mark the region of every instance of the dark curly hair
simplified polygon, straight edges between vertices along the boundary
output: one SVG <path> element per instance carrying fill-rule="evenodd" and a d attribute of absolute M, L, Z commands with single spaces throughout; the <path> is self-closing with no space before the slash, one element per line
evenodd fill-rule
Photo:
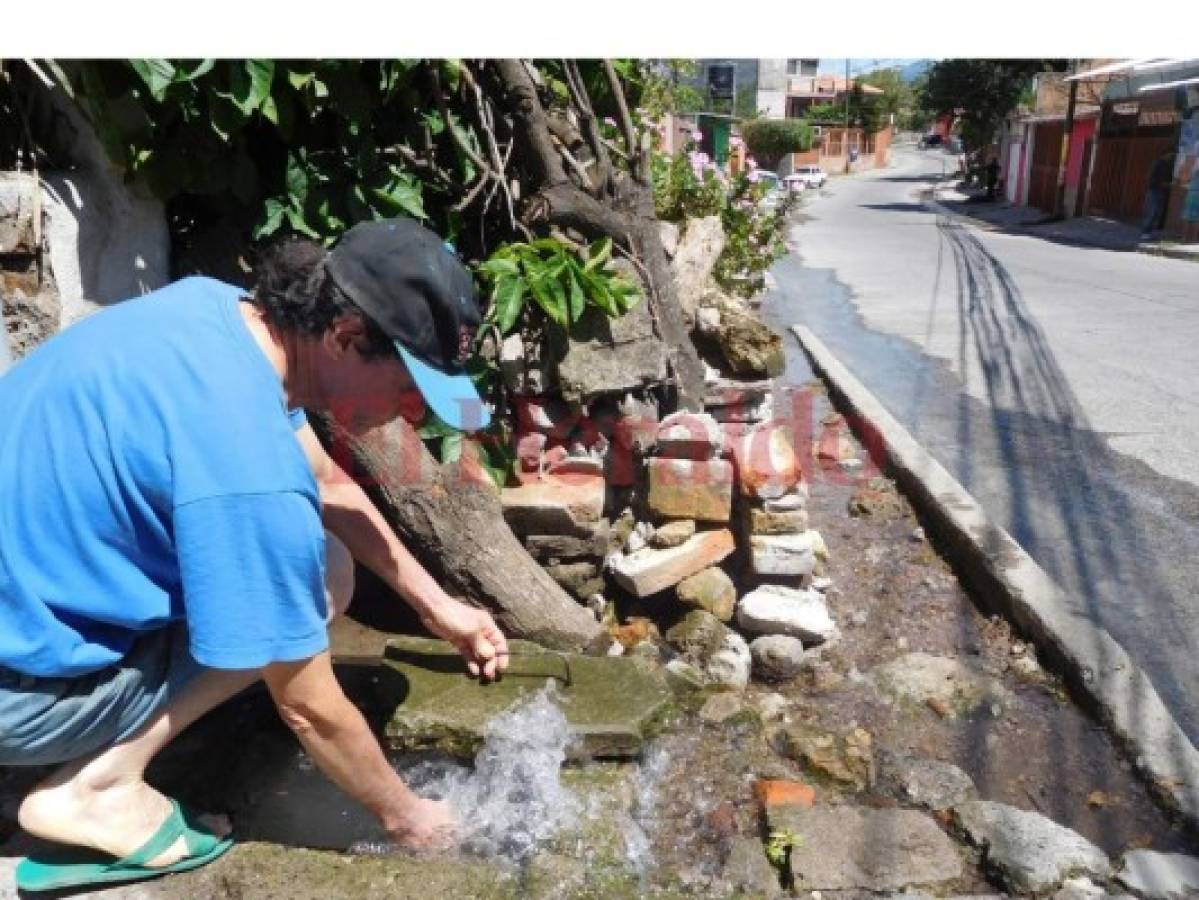
<path fill-rule="evenodd" d="M 361 351 L 365 358 L 382 358 L 396 355 L 394 344 L 370 318 L 338 287 L 327 273 L 324 264 L 327 252 L 318 242 L 300 238 L 287 238 L 268 246 L 259 255 L 255 269 L 255 285 L 250 300 L 271 324 L 281 329 L 308 336 L 318 336 L 324 333 L 338 316 L 353 312 L 363 320 L 366 333 L 366 345 Z"/>

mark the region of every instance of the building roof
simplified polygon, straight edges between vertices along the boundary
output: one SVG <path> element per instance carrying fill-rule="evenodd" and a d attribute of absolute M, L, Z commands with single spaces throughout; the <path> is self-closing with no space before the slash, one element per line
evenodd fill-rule
<path fill-rule="evenodd" d="M 844 76 L 828 75 L 821 75 L 811 76 L 794 75 L 788 76 L 787 89 L 787 97 L 799 97 L 822 98 L 845 93 L 847 81 Z M 849 86 L 860 85 L 864 95 L 881 95 L 884 90 L 863 82 L 858 79 L 850 79 Z"/>

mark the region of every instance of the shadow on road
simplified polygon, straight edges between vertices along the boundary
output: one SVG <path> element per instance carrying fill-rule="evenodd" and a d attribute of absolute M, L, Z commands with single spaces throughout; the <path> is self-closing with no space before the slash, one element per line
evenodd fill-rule
<path fill-rule="evenodd" d="M 892 202 L 894 203 L 871 204 L 859 204 L 860 208 L 886 212 L 908 212 L 931 213 L 930 209 L 922 203 L 918 202 Z"/>
<path fill-rule="evenodd" d="M 1162 566 L 1162 521 L 1150 521 L 1116 476 L 1126 463 L 1093 431 L 1053 353 L 1011 274 L 975 235 L 948 217 L 938 216 L 938 235 L 952 257 L 955 297 L 959 312 L 958 360 L 962 373 L 971 371 L 971 354 L 978 356 L 992 422 L 981 424 L 965 392 L 960 393 L 956 440 L 958 476 L 969 484 L 979 446 L 993 446 L 1003 464 L 1007 484 L 1008 526 L 1014 537 L 1061 583 L 1079 613 L 1110 632 L 1146 671 L 1193 741 L 1197 723 L 1191 718 L 1188 698 L 1194 687 L 1190 663 L 1195 635 L 1188 634 L 1189 620 L 1179 613 Z M 1178 530 L 1175 538 L 1186 540 L 1185 529 Z M 1055 748 L 1041 748 L 1050 759 Z"/>

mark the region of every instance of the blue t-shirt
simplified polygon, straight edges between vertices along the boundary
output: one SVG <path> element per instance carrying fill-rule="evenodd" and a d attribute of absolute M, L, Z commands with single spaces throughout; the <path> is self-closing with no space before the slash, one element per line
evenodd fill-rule
<path fill-rule="evenodd" d="M 238 314 L 239 288 L 195 276 L 96 313 L 51 339 L 0 377 L 0 666 L 38 676 L 73 676 L 106 667 L 123 657 L 139 634 L 186 619 L 192 654 L 200 663 L 217 668 L 255 668 L 274 661 L 304 659 L 326 648 L 323 532 L 316 482 L 298 441 L 279 378 Z"/>

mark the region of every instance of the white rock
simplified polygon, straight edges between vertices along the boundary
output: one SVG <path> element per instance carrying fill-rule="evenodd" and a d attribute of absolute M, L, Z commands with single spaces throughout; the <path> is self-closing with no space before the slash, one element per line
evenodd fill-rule
<path fill-rule="evenodd" d="M 607 655 L 611 657 L 618 657 L 624 655 L 625 649 L 623 645 L 617 641 L 613 641 L 608 648 Z"/>
<path fill-rule="evenodd" d="M 811 587 L 815 590 L 825 593 L 833 587 L 833 582 L 832 578 L 826 576 L 822 576 L 813 579 Z"/>
<path fill-rule="evenodd" d="M 1104 852 L 1080 835 L 1040 814 L 989 801 L 972 801 L 953 807 L 955 819 L 972 843 L 984 849 L 989 865 L 998 871 L 1007 887 L 1021 894 L 1042 894 L 1056 887 L 1067 877 L 1087 876 L 1103 881 L 1110 875 L 1110 864 Z"/>
<path fill-rule="evenodd" d="M 790 588 L 778 585 L 764 585 L 743 596 L 737 607 L 736 620 L 741 629 L 753 634 L 780 634 L 798 638 L 807 643 L 821 643 L 836 633 L 836 626 L 829 614 L 825 599 L 819 592 Z"/>
<path fill-rule="evenodd" d="M 717 421 L 709 414 L 680 411 L 669 416 L 661 422 L 656 437 L 662 456 L 698 460 L 704 460 L 719 455 L 724 446 L 724 434 Z"/>
<path fill-rule="evenodd" d="M 756 707 L 763 720 L 769 720 L 781 717 L 786 711 L 789 705 L 787 698 L 778 693 L 772 693 L 761 696 L 757 701 Z"/>
<path fill-rule="evenodd" d="M 647 546 L 647 541 L 642 535 L 640 531 L 634 531 L 629 536 L 626 546 L 626 551 L 631 554 L 639 551 Z"/>
<path fill-rule="evenodd" d="M 752 662 L 751 652 L 744 638 L 730 630 L 725 637 L 721 646 L 703 666 L 705 681 L 710 685 L 727 687 L 742 690 L 748 685 Z"/>
<path fill-rule="evenodd" d="M 1176 853 L 1162 853 L 1149 850 L 1135 850 L 1126 854 L 1123 859 L 1123 869 L 1116 877 L 1120 883 L 1140 896 L 1152 900 L 1172 900 L 1199 895 L 1199 858 Z"/>
<path fill-rule="evenodd" d="M 799 674 L 803 665 L 804 650 L 802 642 L 797 638 L 785 635 L 773 634 L 759 637 L 750 643 L 754 674 L 762 680 L 783 681 L 793 678 Z"/>
<path fill-rule="evenodd" d="M 788 493 L 781 497 L 765 500 L 764 507 L 768 512 L 787 512 L 805 508 L 808 500 L 810 491 L 806 481 L 801 481 Z"/>
<path fill-rule="evenodd" d="M 751 566 L 754 574 L 761 576 L 803 576 L 812 574 L 818 558 L 817 532 L 811 530 L 799 534 L 787 535 L 750 535 Z"/>

